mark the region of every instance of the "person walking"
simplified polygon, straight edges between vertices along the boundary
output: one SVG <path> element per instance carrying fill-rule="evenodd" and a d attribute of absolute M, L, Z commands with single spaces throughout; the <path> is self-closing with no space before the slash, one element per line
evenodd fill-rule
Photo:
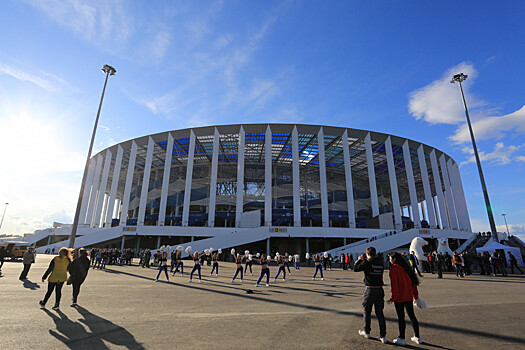
<path fill-rule="evenodd" d="M 414 332 L 414 336 L 410 339 L 417 344 L 422 344 L 419 332 L 419 324 L 414 312 L 413 301 L 419 298 L 418 289 L 419 281 L 414 271 L 399 253 L 393 253 L 390 257 L 390 262 L 393 264 L 389 274 L 391 286 L 391 298 L 386 302 L 390 304 L 393 302 L 397 313 L 399 333 L 398 337 L 392 341 L 398 345 L 405 345 L 405 331 L 406 327 L 405 318 L 405 309 L 411 321 Z"/>
<path fill-rule="evenodd" d="M 376 316 L 378 320 L 380 332 L 379 340 L 383 343 L 387 343 L 386 336 L 386 323 L 383 311 L 384 307 L 383 273 L 384 269 L 383 258 L 376 255 L 376 250 L 373 246 L 366 249 L 366 257 L 362 254 L 354 266 L 354 272 L 364 271 L 364 279 L 365 289 L 363 293 L 362 303 L 363 307 L 364 330 L 359 330 L 358 334 L 368 339 L 370 338 L 371 324 L 371 317 L 372 307 L 374 307 Z"/>
<path fill-rule="evenodd" d="M 525 273 L 518 267 L 517 262 L 517 260 L 515 256 L 509 251 L 508 253 L 509 255 L 510 264 L 511 270 L 511 274 L 514 274 L 514 267 L 516 267 L 520 272 L 521 274 Z"/>
<path fill-rule="evenodd" d="M 48 268 L 44 274 L 42 278 L 42 283 L 48 278 L 48 289 L 43 300 L 39 301 L 39 304 L 43 309 L 54 290 L 55 292 L 55 303 L 53 307 L 54 310 L 58 310 L 59 308 L 61 297 L 61 290 L 64 283 L 67 279 L 67 270 L 69 265 L 71 261 L 71 251 L 67 248 L 64 247 L 60 248 L 58 256 L 52 259 L 50 263 Z"/>
<path fill-rule="evenodd" d="M 296 270 L 300 269 L 299 265 L 300 261 L 300 257 L 299 254 L 296 254 L 293 256 L 294 260 L 294 267 Z"/>
<path fill-rule="evenodd" d="M 443 276 L 442 271 L 443 273 L 444 258 L 441 252 L 440 253 L 436 253 L 436 251 L 434 251 L 435 261 L 435 265 L 437 269 L 438 278 L 443 278 Z"/>
<path fill-rule="evenodd" d="M 464 277 L 463 264 L 463 258 L 458 254 L 454 250 L 453 260 L 453 264 L 456 270 L 456 276 L 459 277 Z"/>
<path fill-rule="evenodd" d="M 24 280 L 27 279 L 27 275 L 29 271 L 31 266 L 35 261 L 34 249 L 33 248 L 29 248 L 23 255 L 23 263 L 24 267 L 19 278 L 20 280 Z"/>
<path fill-rule="evenodd" d="M 411 253 L 409 256 L 409 261 L 411 266 L 414 271 L 418 273 L 419 277 L 422 277 L 422 275 L 418 267 L 419 262 L 416 256 L 414 251 L 411 251 Z"/>
<path fill-rule="evenodd" d="M 77 307 L 77 301 L 80 290 L 80 286 L 82 285 L 86 278 L 90 267 L 90 262 L 88 258 L 88 253 L 84 248 L 80 248 L 78 257 L 74 259 L 68 267 L 68 271 L 70 274 L 70 278 L 73 290 L 72 297 L 72 302 L 71 307 Z"/>
<path fill-rule="evenodd" d="M 0 276 L 1 274 L 1 270 L 4 263 L 4 260 L 7 255 L 7 251 L 5 247 L 4 246 L 0 246 Z"/>

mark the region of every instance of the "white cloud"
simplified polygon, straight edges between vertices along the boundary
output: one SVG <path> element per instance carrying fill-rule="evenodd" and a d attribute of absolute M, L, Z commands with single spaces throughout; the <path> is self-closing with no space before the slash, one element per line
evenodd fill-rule
<path fill-rule="evenodd" d="M 490 153 L 486 153 L 482 151 L 478 151 L 479 155 L 481 161 L 488 161 L 494 164 L 501 165 L 509 164 L 511 162 L 513 154 L 520 149 L 521 146 L 515 146 L 511 145 L 507 147 L 501 142 L 498 142 L 495 146 L 494 150 Z M 472 148 L 468 147 L 464 147 L 462 150 L 463 152 L 471 155 L 467 160 L 462 162 L 461 165 L 475 162 L 475 158 L 474 153 Z"/>
<path fill-rule="evenodd" d="M 466 93 L 478 74 L 471 63 L 463 63 L 451 68 L 439 79 L 409 94 L 409 112 L 418 120 L 422 119 L 431 124 L 458 124 L 463 122 L 465 118 L 458 85 L 449 83 L 453 75 L 461 72 L 467 74 L 468 78 L 462 85 L 465 92 Z M 471 108 L 485 104 L 473 96 L 469 96 L 468 105 Z"/>
<path fill-rule="evenodd" d="M 10 76 L 21 81 L 26 81 L 36 85 L 45 90 L 51 92 L 59 90 L 62 86 L 66 85 L 65 81 L 60 78 L 53 75 L 49 73 L 43 72 L 30 72 L 32 69 L 28 67 L 21 68 L 10 65 L 0 62 L 0 75 L 5 74 Z"/>
<path fill-rule="evenodd" d="M 462 83 L 468 106 L 471 121 L 476 140 L 501 139 L 511 132 L 525 133 L 525 106 L 514 112 L 506 115 L 494 116 L 496 110 L 486 108 L 487 103 L 468 92 L 477 77 L 477 72 L 472 64 L 463 62 L 447 71 L 441 78 L 409 94 L 408 108 L 413 117 L 418 120 L 422 119 L 431 124 L 442 124 L 459 125 L 455 132 L 450 138 L 455 144 L 463 144 L 471 141 L 470 134 L 466 122 L 464 109 L 457 83 L 453 84 L 449 83 L 454 74 L 462 72 L 468 75 L 468 79 Z"/>
<path fill-rule="evenodd" d="M 42 220 L 44 223 L 48 223 L 50 227 L 54 222 L 67 223 L 65 224 L 72 223 L 73 219 L 66 213 L 64 209 L 61 210 L 57 212 L 51 213 L 43 217 Z"/>
<path fill-rule="evenodd" d="M 94 43 L 105 45 L 111 50 L 117 45 L 128 39 L 134 30 L 133 19 L 125 12 L 121 1 L 85 0 L 24 0 L 29 4 L 42 12 L 58 25 L 71 29 L 75 33 Z"/>
<path fill-rule="evenodd" d="M 521 162 L 525 162 L 525 156 L 518 156 L 517 155 L 516 160 Z"/>
<path fill-rule="evenodd" d="M 475 135 L 476 140 L 495 139 L 500 139 L 506 136 L 508 132 L 514 131 L 522 133 L 525 133 L 525 105 L 518 110 L 512 113 L 506 115 L 493 117 L 486 117 L 473 121 L 472 124 L 473 131 Z M 462 143 L 470 142 L 470 135 L 467 124 L 462 124 L 451 137 L 453 141 L 459 144 Z"/>

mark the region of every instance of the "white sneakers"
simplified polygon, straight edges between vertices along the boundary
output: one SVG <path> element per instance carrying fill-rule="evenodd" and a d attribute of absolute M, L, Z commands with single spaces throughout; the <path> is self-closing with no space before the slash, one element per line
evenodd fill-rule
<path fill-rule="evenodd" d="M 406 343 L 405 339 L 399 338 L 397 338 L 393 340 L 393 343 L 399 345 L 406 345 Z"/>
<path fill-rule="evenodd" d="M 412 338 L 411 336 L 411 341 L 412 341 L 417 344 L 422 344 L 422 342 L 421 338 L 419 338 L 415 336 L 413 336 Z"/>
<path fill-rule="evenodd" d="M 370 337 L 370 334 L 365 332 L 364 330 L 360 330 L 358 331 L 359 335 L 360 335 L 367 339 L 371 338 Z"/>

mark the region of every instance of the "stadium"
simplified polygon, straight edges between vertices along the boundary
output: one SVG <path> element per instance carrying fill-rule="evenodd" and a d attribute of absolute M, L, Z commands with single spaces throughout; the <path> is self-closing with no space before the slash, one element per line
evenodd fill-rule
<path fill-rule="evenodd" d="M 306 253 L 342 249 L 359 253 L 372 243 L 379 251 L 387 251 L 407 246 L 414 237 L 420 236 L 433 242 L 439 238 L 447 238 L 452 248 L 471 243 L 475 236 L 472 232 L 458 165 L 452 158 L 440 150 L 413 140 L 377 132 L 340 127 L 297 124 L 236 124 L 193 128 L 163 132 L 133 139 L 111 146 L 92 157 L 81 207 L 79 230 L 74 246 L 154 249 L 164 245 L 192 244 L 195 249 L 232 247 L 270 253 L 276 251 L 302 254 Z M 71 226 L 57 223 L 51 228 L 38 231 L 32 239 L 40 252 L 52 247 L 67 246 Z"/>

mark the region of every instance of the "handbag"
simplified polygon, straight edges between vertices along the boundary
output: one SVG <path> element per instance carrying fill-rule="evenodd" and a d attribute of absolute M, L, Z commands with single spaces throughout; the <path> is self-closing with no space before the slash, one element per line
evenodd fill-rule
<path fill-rule="evenodd" d="M 427 308 L 427 303 L 423 300 L 419 298 L 413 301 L 414 306 L 415 306 L 420 309 L 424 309 Z"/>

